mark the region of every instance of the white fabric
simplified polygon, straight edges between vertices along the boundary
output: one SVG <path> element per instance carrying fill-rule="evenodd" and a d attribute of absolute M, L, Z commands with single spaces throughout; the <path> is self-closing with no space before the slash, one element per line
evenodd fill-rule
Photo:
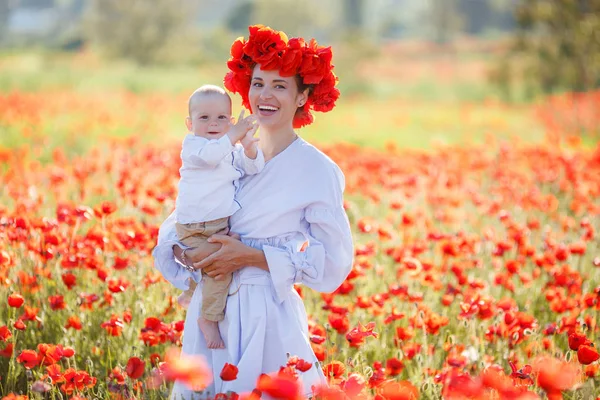
<path fill-rule="evenodd" d="M 346 278 L 352 267 L 353 247 L 349 223 L 343 207 L 344 177 L 337 165 L 325 155 L 302 139 L 298 139 L 267 163 L 260 174 L 247 176 L 239 181 L 240 187 L 236 197 L 242 208 L 230 218 L 231 230 L 241 235 L 244 243 L 265 252 L 270 272 L 249 266 L 235 272 L 227 303 L 225 320 L 218 324 L 227 349 L 222 350 L 208 350 L 196 322 L 200 314 L 202 292 L 200 283 L 196 289 L 186 316 L 182 351 L 187 354 L 202 354 L 213 370 L 214 382 L 205 393 L 195 395 L 181 383 L 176 383 L 172 395 L 173 399 L 186 399 L 201 398 L 221 392 L 234 391 L 241 394 L 252 390 L 260 374 L 274 372 L 286 364 L 287 354 L 296 355 L 312 363 L 317 361 L 309 343 L 307 318 L 303 302 L 292 286 L 295 282 L 304 284 L 318 291 L 333 292 Z M 154 251 L 155 265 L 167 280 L 180 289 L 188 288 L 188 279 L 201 280 L 200 273 L 190 273 L 174 261 L 172 250 L 177 238 L 174 228 L 174 219 L 171 215 L 160 228 L 158 244 Z M 326 382 L 321 367 L 313 367 L 308 371 L 300 374 L 306 395 L 311 395 L 311 386 Z M 239 367 L 238 379 L 230 382 L 221 382 L 219 375 L 226 361 Z M 303 252 L 299 251 L 307 239 L 310 245 Z"/>
<path fill-rule="evenodd" d="M 210 221 L 230 216 L 239 209 L 239 205 L 235 200 L 234 196 L 237 189 L 238 179 L 245 175 L 255 174 L 261 171 L 264 166 L 264 154 L 259 150 L 256 159 L 251 159 L 246 156 L 241 145 L 232 145 L 229 137 L 225 135 L 219 139 L 210 140 L 202 137 L 189 134 L 184 138 L 181 154 L 182 165 L 180 169 L 180 178 L 176 203 L 176 219 L 181 224 Z"/>

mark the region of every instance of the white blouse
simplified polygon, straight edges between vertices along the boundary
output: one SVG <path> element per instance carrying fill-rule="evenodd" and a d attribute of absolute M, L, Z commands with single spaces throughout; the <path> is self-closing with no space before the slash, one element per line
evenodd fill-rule
<path fill-rule="evenodd" d="M 182 143 L 180 177 L 176 202 L 176 218 L 178 223 L 185 224 L 210 221 L 230 216 L 239 209 L 239 205 L 234 199 L 239 179 L 246 174 L 255 174 L 260 172 L 264 166 L 263 152 L 259 150 L 255 159 L 251 159 L 247 157 L 241 144 L 232 145 L 230 138 L 226 135 L 218 139 L 211 140 L 188 133 Z"/>
<path fill-rule="evenodd" d="M 195 321 L 200 316 L 201 292 L 201 274 L 188 272 L 174 260 L 172 249 L 177 239 L 172 214 L 161 226 L 158 243 L 154 253 L 156 267 L 166 279 L 179 289 L 186 289 L 190 278 L 199 282 L 186 317 L 183 344 L 183 353 L 204 355 L 213 369 L 214 383 L 201 395 L 180 384 L 175 385 L 172 397 L 190 399 L 228 391 L 243 393 L 253 389 L 260 374 L 275 372 L 287 363 L 287 354 L 298 356 L 312 363 L 317 361 L 309 343 L 306 313 L 301 299 L 293 288 L 293 283 L 301 283 L 319 292 L 331 292 L 338 288 L 351 271 L 354 252 L 349 222 L 343 207 L 344 176 L 339 168 L 330 158 L 299 137 L 284 150 L 266 163 L 262 173 L 243 177 L 240 181 L 236 199 L 242 208 L 230 217 L 231 230 L 240 234 L 245 244 L 264 251 L 270 272 L 251 266 L 245 267 L 235 272 L 227 303 L 225 320 L 218 325 L 227 349 L 221 350 L 208 350 Z M 312 393 L 311 386 L 325 382 L 321 367 L 313 366 L 309 371 L 300 374 L 306 396 Z M 228 382 L 221 382 L 219 375 L 225 361 L 239 367 L 238 379 Z"/>

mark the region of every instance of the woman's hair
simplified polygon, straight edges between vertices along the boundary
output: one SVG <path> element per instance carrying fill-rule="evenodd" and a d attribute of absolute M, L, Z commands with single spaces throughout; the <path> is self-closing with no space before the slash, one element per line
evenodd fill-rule
<path fill-rule="evenodd" d="M 282 77 L 294 77 L 299 91 L 309 89 L 308 98 L 304 106 L 298 109 L 294 117 L 293 124 L 294 129 L 313 123 L 313 117 L 311 111 L 327 112 L 333 109 L 340 93 L 336 87 L 338 79 L 333 70 L 331 47 L 319 46 L 313 38 L 307 43 L 301 38 L 294 38 L 288 39 L 284 33 L 262 25 L 249 26 L 250 35 L 247 40 L 239 37 L 231 46 L 231 57 L 227 63 L 229 70 L 224 79 L 224 86 L 233 93 L 239 93 L 242 97 L 242 103 L 247 109 L 251 109 L 248 96 L 252 74 L 255 66 L 259 63 L 262 70 L 277 70 Z"/>

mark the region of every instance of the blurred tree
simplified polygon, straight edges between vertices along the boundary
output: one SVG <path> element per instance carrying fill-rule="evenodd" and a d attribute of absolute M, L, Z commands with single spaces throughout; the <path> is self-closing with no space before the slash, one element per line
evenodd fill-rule
<path fill-rule="evenodd" d="M 246 32 L 250 23 L 252 12 L 253 14 L 254 4 L 249 1 L 243 1 L 236 5 L 226 19 L 225 23 L 227 28 L 232 31 L 242 31 Z"/>
<path fill-rule="evenodd" d="M 347 28 L 354 29 L 359 29 L 362 27 L 363 5 L 363 0 L 344 0 L 343 4 L 344 16 L 345 23 Z"/>
<path fill-rule="evenodd" d="M 142 0 L 92 0 L 86 14 L 86 35 L 92 43 L 98 46 L 109 56 L 132 59 L 140 64 L 148 64 L 160 61 L 168 47 L 179 39 L 184 39 L 194 15 L 190 2 L 185 0 L 154 0 L 150 2 Z"/>
<path fill-rule="evenodd" d="M 464 31 L 471 34 L 478 34 L 488 27 L 492 24 L 492 10 L 490 0 L 459 0 L 457 6 L 457 11 L 464 17 Z"/>
<path fill-rule="evenodd" d="M 251 16 L 250 24 L 261 24 L 269 26 L 275 29 L 283 31 L 290 37 L 300 36 L 304 37 L 314 35 L 315 27 L 318 23 L 319 18 L 318 13 L 319 11 L 311 6 L 308 1 L 299 4 L 297 0 L 255 0 Z"/>
<path fill-rule="evenodd" d="M 10 11 L 11 0 L 0 0 L 0 44 L 4 39 L 5 31 L 8 24 L 8 22 Z"/>
<path fill-rule="evenodd" d="M 427 23 L 432 29 L 434 39 L 437 43 L 444 44 L 452 41 L 452 38 L 456 32 L 460 30 L 463 24 L 463 20 L 458 9 L 458 0 L 430 0 L 430 6 L 428 11 L 426 14 Z"/>
<path fill-rule="evenodd" d="M 508 92 L 515 80 L 523 79 L 530 93 L 548 93 L 565 90 L 574 91 L 584 91 L 600 87 L 600 0 L 529 0 L 520 2 L 515 12 L 518 29 L 508 52 L 491 75 L 493 81 Z"/>

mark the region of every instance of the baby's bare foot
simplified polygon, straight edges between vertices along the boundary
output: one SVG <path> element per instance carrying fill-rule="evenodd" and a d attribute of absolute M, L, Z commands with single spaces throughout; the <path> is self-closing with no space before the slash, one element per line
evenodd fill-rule
<path fill-rule="evenodd" d="M 198 324 L 202 333 L 203 333 L 206 342 L 209 349 L 225 349 L 224 343 L 220 335 L 218 326 L 218 322 L 214 321 L 210 321 L 204 318 L 200 317 L 198 320 Z"/>
<path fill-rule="evenodd" d="M 188 308 L 191 302 L 191 297 L 189 296 L 184 292 L 185 293 L 180 294 L 177 299 L 178 304 L 183 308 L 186 309 Z"/>

